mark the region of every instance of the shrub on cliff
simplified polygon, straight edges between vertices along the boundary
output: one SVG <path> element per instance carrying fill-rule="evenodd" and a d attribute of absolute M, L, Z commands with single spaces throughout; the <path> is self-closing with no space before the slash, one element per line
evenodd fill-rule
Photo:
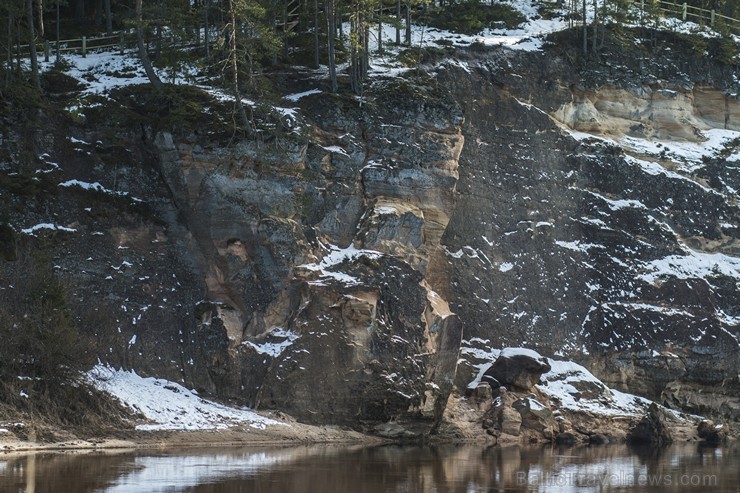
<path fill-rule="evenodd" d="M 32 394 L 51 396 L 59 392 L 60 387 L 79 384 L 84 370 L 91 367 L 90 354 L 82 340 L 67 303 L 67 289 L 62 280 L 55 276 L 47 261 L 37 256 L 33 258 L 26 257 L 14 262 L 6 262 L 0 268 L 4 282 L 0 292 L 0 379 L 4 383 L 0 387 L 1 400 L 8 402 L 17 401 L 22 404 Z M 18 387 L 19 381 L 23 387 L 19 392 Z"/>

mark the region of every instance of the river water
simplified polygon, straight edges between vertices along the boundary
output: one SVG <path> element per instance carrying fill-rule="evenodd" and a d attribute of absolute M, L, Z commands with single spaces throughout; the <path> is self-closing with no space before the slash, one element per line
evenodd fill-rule
<path fill-rule="evenodd" d="M 740 493 L 740 446 L 705 448 L 692 443 L 663 449 L 636 449 L 621 445 L 571 448 L 543 447 L 484 447 L 471 445 L 415 446 L 306 446 L 243 448 L 216 448 L 162 452 L 122 451 L 75 453 L 38 453 L 27 455 L 0 455 L 0 492 L 52 493 L 117 492 L 133 493 L 178 492 L 226 493 L 241 492 L 299 493 L 461 492 L 657 492 Z"/>

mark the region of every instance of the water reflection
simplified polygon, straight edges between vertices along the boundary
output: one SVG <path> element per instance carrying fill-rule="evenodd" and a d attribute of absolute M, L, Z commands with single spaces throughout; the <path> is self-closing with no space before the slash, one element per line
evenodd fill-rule
<path fill-rule="evenodd" d="M 324 492 L 328 493 L 427 492 L 451 493 L 488 492 L 706 492 L 736 492 L 740 479 L 740 453 L 736 445 L 723 448 L 702 448 L 695 445 L 684 445 L 663 449 L 637 449 L 620 446 L 570 448 L 540 448 L 460 446 L 445 445 L 432 447 L 402 446 L 358 447 L 321 446 L 211 449 L 161 453 L 124 452 L 94 453 L 61 453 L 0 456 L 0 491 L 44 493 L 98 492 L 115 493 L 191 492 L 206 493 L 260 492 L 283 493 Z"/>

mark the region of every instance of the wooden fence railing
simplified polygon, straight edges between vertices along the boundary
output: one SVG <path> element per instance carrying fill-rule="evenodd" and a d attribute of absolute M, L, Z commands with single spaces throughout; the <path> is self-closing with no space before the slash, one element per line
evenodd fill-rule
<path fill-rule="evenodd" d="M 62 40 L 46 40 L 35 44 L 39 58 L 43 57 L 45 61 L 49 61 L 49 57 L 64 53 L 81 53 L 84 58 L 90 50 L 106 49 L 117 48 L 122 54 L 128 45 L 133 43 L 133 34 L 128 31 L 119 31 L 110 36 L 85 37 Z M 13 47 L 13 57 L 28 57 L 30 54 L 30 45 L 26 44 Z"/>
<path fill-rule="evenodd" d="M 78 53 L 85 57 L 88 52 L 96 50 L 109 50 L 114 49 L 123 54 L 125 50 L 136 46 L 135 30 L 120 30 L 108 36 L 83 37 L 58 41 L 52 40 L 41 41 L 35 44 L 39 58 L 49 62 L 50 57 L 65 53 Z M 169 47 L 178 47 L 182 48 L 195 46 L 199 46 L 203 41 L 200 37 L 196 36 L 195 40 L 182 38 L 177 36 L 166 35 L 159 40 Z M 19 57 L 25 58 L 30 56 L 30 45 L 26 44 L 13 47 L 11 55 L 15 58 Z M 150 40 L 147 46 L 158 42 L 154 40 Z"/>
<path fill-rule="evenodd" d="M 690 21 L 716 28 L 722 23 L 731 31 L 736 34 L 740 34 L 740 20 L 722 14 L 712 9 L 704 9 L 687 4 L 686 2 L 680 3 L 676 1 L 657 0 L 657 7 L 662 14 L 680 19 L 684 21 Z M 641 6 L 645 9 L 650 0 L 640 0 Z"/>

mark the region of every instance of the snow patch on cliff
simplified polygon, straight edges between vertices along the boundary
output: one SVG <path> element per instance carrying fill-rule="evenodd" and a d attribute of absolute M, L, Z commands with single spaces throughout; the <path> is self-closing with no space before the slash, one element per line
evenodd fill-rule
<path fill-rule="evenodd" d="M 577 412 L 586 412 L 607 417 L 618 416 L 638 416 L 643 414 L 651 402 L 647 399 L 615 390 L 610 388 L 582 366 L 574 362 L 547 358 L 552 370 L 542 375 L 540 382 L 536 387 L 541 393 L 549 398 L 555 409 L 559 408 Z M 461 350 L 461 360 L 468 361 L 476 371 L 474 379 L 467 385 L 468 389 L 475 389 L 482 381 L 482 377 L 499 356 L 525 355 L 535 359 L 542 358 L 536 351 L 525 348 L 508 348 L 501 350 L 488 347 L 488 341 L 477 338 L 464 340 Z"/>
<path fill-rule="evenodd" d="M 566 129 L 570 136 L 579 141 L 593 139 L 623 148 L 626 152 L 639 157 L 627 157 L 629 163 L 640 165 L 647 174 L 664 174 L 669 177 L 680 179 L 691 179 L 682 175 L 670 171 L 655 163 L 644 161 L 644 157 L 659 160 L 669 159 L 678 164 L 678 169 L 685 172 L 691 172 L 703 166 L 704 157 L 714 157 L 725 151 L 729 151 L 726 160 L 733 162 L 740 160 L 740 149 L 733 146 L 733 142 L 740 137 L 740 132 L 731 130 L 714 128 L 702 131 L 704 141 L 698 142 L 671 140 L 646 139 L 629 136 L 614 139 L 600 135 Z"/>
<path fill-rule="evenodd" d="M 654 283 L 664 277 L 672 277 L 681 279 L 714 277 L 722 275 L 737 279 L 740 278 L 740 258 L 733 257 L 719 253 L 710 254 L 701 252 L 689 251 L 687 255 L 683 256 L 674 255 L 655 260 L 644 264 L 645 273 L 639 275 L 638 278 L 650 283 Z"/>
<path fill-rule="evenodd" d="M 304 97 L 306 97 L 314 94 L 318 94 L 322 92 L 319 88 L 314 89 L 298 93 L 296 93 L 284 96 L 284 99 L 295 102 Z"/>
<path fill-rule="evenodd" d="M 87 373 L 89 381 L 99 389 L 115 397 L 125 406 L 143 415 L 151 423 L 138 425 L 135 429 L 146 431 L 171 430 L 212 430 L 245 425 L 257 429 L 264 429 L 268 426 L 281 425 L 288 425 L 262 416 L 247 408 L 236 408 L 203 399 L 193 390 L 188 389 L 177 383 L 162 379 L 138 376 L 134 371 L 117 370 L 100 364 Z"/>
<path fill-rule="evenodd" d="M 573 411 L 588 412 L 595 414 L 607 416 L 625 415 L 632 416 L 642 415 L 651 401 L 641 397 L 611 389 L 582 366 L 570 361 L 548 359 L 552 371 L 542 375 L 540 384 L 536 386 L 538 390 L 557 403 L 559 407 Z"/>
<path fill-rule="evenodd" d="M 279 342 L 267 342 L 257 343 L 249 341 L 245 341 L 244 344 L 247 344 L 254 348 L 258 353 L 268 355 L 274 358 L 281 354 L 297 340 L 301 337 L 292 331 L 281 329 L 277 329 L 272 331 L 269 335 L 272 338 L 282 338 L 283 340 Z"/>
<path fill-rule="evenodd" d="M 59 184 L 59 186 L 65 188 L 76 187 L 88 191 L 93 191 L 117 196 L 128 197 L 130 193 L 123 191 L 115 191 L 104 187 L 98 182 L 92 183 L 74 179 Z M 133 202 L 143 202 L 141 199 L 134 197 L 130 197 Z"/>
<path fill-rule="evenodd" d="M 476 372 L 476 376 L 467 386 L 468 389 L 474 389 L 481 383 L 483 375 L 492 365 L 493 361 L 499 357 L 501 351 L 497 349 L 476 347 L 472 347 L 472 345 L 486 344 L 490 341 L 477 338 L 473 338 L 470 340 L 462 340 L 461 355 L 462 360 L 472 360 L 477 362 L 471 363 Z"/>
<path fill-rule="evenodd" d="M 343 249 L 331 244 L 329 253 L 325 255 L 321 261 L 317 263 L 304 264 L 298 267 L 311 271 L 320 273 L 320 278 L 331 279 L 347 285 L 355 285 L 359 284 L 359 280 L 348 274 L 331 269 L 344 262 L 363 256 L 371 258 L 377 258 L 381 256 L 382 252 L 364 249 L 357 249 L 352 245 Z M 319 285 L 323 285 L 321 281 L 312 281 L 308 284 Z"/>
<path fill-rule="evenodd" d="M 77 231 L 76 229 L 58 225 L 51 223 L 40 223 L 25 229 L 22 229 L 21 232 L 28 235 L 34 235 L 37 231 L 45 229 L 57 231 L 61 231 L 68 232 L 72 233 Z"/>

